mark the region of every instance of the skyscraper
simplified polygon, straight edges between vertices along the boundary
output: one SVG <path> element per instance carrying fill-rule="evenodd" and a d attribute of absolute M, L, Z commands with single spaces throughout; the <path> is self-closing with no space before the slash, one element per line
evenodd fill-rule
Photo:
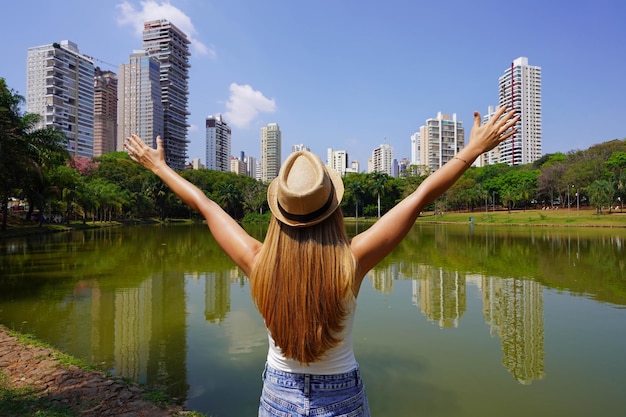
<path fill-rule="evenodd" d="M 161 94 L 164 116 L 164 127 L 163 138 L 167 164 L 175 170 L 184 170 L 187 150 L 187 140 L 188 94 L 189 46 L 190 42 L 185 34 L 173 24 L 164 19 L 144 22 L 143 39 L 143 49 L 147 51 L 150 56 L 154 56 L 160 62 L 160 72 Z"/>
<path fill-rule="evenodd" d="M 541 67 L 529 65 L 527 57 L 519 57 L 512 62 L 510 68 L 507 68 L 499 79 L 499 106 L 507 105 L 517 110 L 522 117 L 517 124 L 517 133 L 499 145 L 500 162 L 512 165 L 531 163 L 542 156 L 542 118 L 541 95 Z"/>
<path fill-rule="evenodd" d="M 464 146 L 464 129 L 461 121 L 457 121 L 456 114 L 450 115 L 439 113 L 436 118 L 426 119 L 426 124 L 420 127 L 419 136 L 421 142 L 419 147 L 421 164 L 427 166 L 431 173 L 435 171 L 456 155 Z"/>
<path fill-rule="evenodd" d="M 117 92 L 118 82 L 117 75 L 111 71 L 104 71 L 96 66 L 94 77 L 94 149 L 93 156 L 96 157 L 116 150 L 117 142 Z"/>
<path fill-rule="evenodd" d="M 94 69 L 93 58 L 80 53 L 76 44 L 67 40 L 57 43 L 29 48 L 27 54 L 26 112 L 38 114 L 42 117 L 40 127 L 53 127 L 63 132 L 67 139 L 67 148 L 72 156 L 92 157 L 94 152 Z"/>
<path fill-rule="evenodd" d="M 277 123 L 271 123 L 261 128 L 261 180 L 264 182 L 270 182 L 277 176 L 281 165 L 281 132 Z"/>
<path fill-rule="evenodd" d="M 343 150 L 334 150 L 331 148 L 327 148 L 327 166 L 332 169 L 338 172 L 343 176 L 348 172 L 349 165 L 348 162 L 348 155 L 347 151 Z"/>
<path fill-rule="evenodd" d="M 231 129 L 223 119 L 220 113 L 217 116 L 209 115 L 206 119 L 206 168 L 212 170 L 227 172 L 231 170 Z"/>
<path fill-rule="evenodd" d="M 421 165 L 421 155 L 420 150 L 421 144 L 419 131 L 411 135 L 411 159 L 410 163 L 414 165 Z"/>
<path fill-rule="evenodd" d="M 382 144 L 372 152 L 372 156 L 371 161 L 372 161 L 371 172 L 380 172 L 385 173 L 389 175 L 393 175 L 393 149 L 390 145 L 385 143 L 386 144 Z"/>
<path fill-rule="evenodd" d="M 164 115 L 162 106 L 159 62 L 155 58 L 148 56 L 147 51 L 137 50 L 130 55 L 128 64 L 120 64 L 118 78 L 118 117 L 119 121 L 117 139 L 117 150 L 123 150 L 123 140 L 132 134 L 136 134 L 154 147 L 156 136 L 164 134 Z"/>
<path fill-rule="evenodd" d="M 246 174 L 251 177 L 258 180 L 257 169 L 258 162 L 256 158 L 251 156 L 245 156 L 244 160 L 246 164 Z"/>

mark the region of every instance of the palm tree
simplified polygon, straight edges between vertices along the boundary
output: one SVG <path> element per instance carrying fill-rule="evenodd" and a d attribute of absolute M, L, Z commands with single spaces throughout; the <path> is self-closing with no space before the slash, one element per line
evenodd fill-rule
<path fill-rule="evenodd" d="M 358 213 L 359 201 L 361 201 L 365 193 L 365 188 L 363 182 L 357 180 L 353 180 L 347 184 L 347 188 L 349 192 L 354 200 L 355 206 L 355 219 L 358 220 Z"/>
<path fill-rule="evenodd" d="M 487 215 L 488 211 L 488 198 L 490 194 L 489 191 L 483 184 L 479 183 L 474 188 L 475 193 L 478 198 L 482 200 L 483 199 L 484 199 L 485 205 L 485 212 Z"/>
<path fill-rule="evenodd" d="M 25 99 L 8 87 L 4 79 L 0 77 L 0 182 L 2 189 L 0 204 L 2 208 L 2 230 L 6 230 L 8 211 L 8 200 L 12 191 L 20 181 L 32 182 L 24 185 L 32 187 L 40 197 L 39 201 L 30 201 L 30 206 L 39 205 L 39 209 L 43 211 L 45 190 L 47 186 L 45 178 L 47 170 L 66 162 L 70 156 L 65 147 L 66 138 L 63 133 L 52 128 L 37 128 L 41 116 L 34 114 L 22 114 L 19 106 Z"/>
<path fill-rule="evenodd" d="M 387 174 L 380 172 L 374 172 L 370 174 L 370 188 L 377 197 L 378 214 L 378 218 L 382 217 L 381 216 L 381 194 L 384 193 L 386 181 L 387 181 Z"/>
<path fill-rule="evenodd" d="M 515 190 L 509 187 L 508 187 L 503 190 L 501 190 L 500 194 L 503 203 L 506 202 L 509 214 L 511 212 L 512 204 L 516 198 L 516 194 L 517 195 Z"/>
<path fill-rule="evenodd" d="M 239 218 L 236 216 L 242 211 L 240 210 L 242 197 L 241 193 L 234 183 L 228 182 L 229 183 L 224 183 L 219 186 L 217 199 L 221 207 L 230 215 L 235 218 Z"/>

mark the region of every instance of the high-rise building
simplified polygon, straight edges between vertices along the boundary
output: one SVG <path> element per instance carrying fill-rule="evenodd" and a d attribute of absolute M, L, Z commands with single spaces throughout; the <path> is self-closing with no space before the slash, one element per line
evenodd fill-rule
<path fill-rule="evenodd" d="M 53 127 L 63 132 L 67 139 L 67 148 L 72 156 L 92 157 L 94 153 L 94 69 L 93 58 L 80 53 L 77 44 L 64 39 L 64 42 L 28 48 L 27 57 L 26 112 L 38 114 L 42 117 L 39 127 Z"/>
<path fill-rule="evenodd" d="M 231 129 L 223 119 L 220 113 L 216 115 L 209 115 L 206 119 L 206 168 L 212 170 L 227 172 L 231 170 Z"/>
<path fill-rule="evenodd" d="M 180 170 L 184 169 L 187 151 L 187 140 L 188 94 L 189 46 L 190 42 L 185 34 L 173 24 L 164 19 L 144 22 L 143 39 L 143 49 L 147 51 L 150 56 L 154 56 L 160 62 L 160 72 L 161 94 L 164 116 L 164 129 L 163 138 L 167 164 L 174 169 Z"/>
<path fill-rule="evenodd" d="M 236 157 L 232 156 L 230 160 L 230 172 L 232 172 L 241 175 L 247 175 L 246 162 Z"/>
<path fill-rule="evenodd" d="M 385 143 L 386 144 L 382 144 L 372 152 L 371 165 L 371 172 L 380 172 L 385 173 L 391 176 L 393 175 L 393 149 L 390 145 Z"/>
<path fill-rule="evenodd" d="M 419 135 L 420 139 L 420 155 L 421 165 L 425 165 L 431 172 L 435 171 L 455 156 L 464 146 L 464 129 L 461 121 L 457 121 L 456 114 L 450 115 L 443 114 L 439 112 L 436 118 L 427 119 L 426 124 L 420 127 Z"/>
<path fill-rule="evenodd" d="M 106 70 L 104 71 L 96 66 L 94 76 L 94 147 L 93 156 L 96 157 L 116 150 L 117 142 L 117 95 L 118 81 L 117 76 L 114 72 Z"/>
<path fill-rule="evenodd" d="M 128 64 L 119 65 L 118 84 L 118 119 L 117 150 L 122 152 L 124 139 L 135 134 L 154 147 L 157 135 L 164 135 L 164 116 L 161 97 L 160 69 L 158 60 L 149 56 L 147 52 L 142 50 L 136 50 L 130 55 Z"/>
<path fill-rule="evenodd" d="M 541 158 L 542 152 L 542 122 L 541 89 L 541 67 L 529 65 L 527 57 L 519 57 L 512 62 L 510 67 L 505 70 L 503 75 L 499 79 L 499 106 L 507 105 L 516 110 L 522 116 L 516 126 L 518 132 L 499 145 L 500 162 L 514 165 L 531 163 Z"/>
<path fill-rule="evenodd" d="M 278 175 L 281 164 L 281 132 L 277 123 L 271 123 L 261 128 L 261 180 L 264 182 L 270 182 Z"/>
<path fill-rule="evenodd" d="M 200 158 L 193 158 L 190 164 L 189 165 L 192 170 L 194 170 L 205 169 L 205 165 L 201 163 L 201 162 Z"/>
<path fill-rule="evenodd" d="M 420 145 L 421 147 L 420 139 L 420 134 L 419 132 L 415 132 L 411 137 L 411 159 L 410 163 L 414 165 L 421 165 Z"/>
<path fill-rule="evenodd" d="M 258 162 L 256 158 L 251 156 L 245 156 L 244 160 L 246 164 L 246 173 L 249 177 L 257 179 L 258 175 L 257 174 L 257 168 Z"/>
<path fill-rule="evenodd" d="M 327 166 L 332 169 L 338 172 L 343 176 L 348 172 L 348 153 L 344 150 L 333 150 L 332 148 L 328 148 L 327 153 Z"/>

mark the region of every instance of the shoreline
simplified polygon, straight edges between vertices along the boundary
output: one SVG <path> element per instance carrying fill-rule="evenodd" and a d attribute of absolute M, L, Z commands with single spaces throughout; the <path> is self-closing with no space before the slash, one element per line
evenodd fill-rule
<path fill-rule="evenodd" d="M 40 342 L 29 336 L 19 334 L 0 324 L 0 415 L 20 416 L 43 415 L 68 416 L 144 416 L 165 417 L 202 415 L 198 413 L 184 411 L 183 407 L 157 390 L 152 391 L 150 387 L 142 386 L 91 368 L 77 365 L 80 361 Z"/>
<path fill-rule="evenodd" d="M 619 211 L 596 213 L 595 209 L 585 209 L 577 210 L 573 209 L 543 210 L 539 209 L 525 210 L 500 210 L 487 212 L 483 211 L 465 212 L 447 212 L 436 215 L 432 212 L 422 212 L 417 218 L 415 224 L 456 224 L 478 226 L 549 227 L 593 228 L 626 228 L 626 211 Z M 12 238 L 73 231 L 143 224 L 160 224 L 165 225 L 198 223 L 190 219 L 167 219 L 163 221 L 156 219 L 140 219 L 136 220 L 97 222 L 91 222 L 73 221 L 68 224 L 55 224 L 47 223 L 40 226 L 32 222 L 18 221 L 10 222 L 9 227 L 4 231 L 0 231 L 0 241 Z M 347 223 L 353 224 L 360 222 L 372 224 L 377 221 L 377 217 L 361 217 L 357 219 L 346 215 L 343 220 Z"/>

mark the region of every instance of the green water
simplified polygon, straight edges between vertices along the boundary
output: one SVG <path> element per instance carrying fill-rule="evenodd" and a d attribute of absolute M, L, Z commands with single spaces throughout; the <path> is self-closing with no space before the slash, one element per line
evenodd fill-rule
<path fill-rule="evenodd" d="M 374 416 L 556 416 L 622 415 L 626 409 L 626 261 L 626 229 L 521 228 L 417 225 L 397 249 L 365 279 L 359 299 L 353 340 Z M 255 416 L 261 388 L 260 377 L 267 349 L 267 335 L 250 299 L 247 278 L 225 257 L 204 225 L 186 226 L 132 226 L 0 240 L 0 324 L 34 335 L 65 351 L 140 382 L 164 387 L 170 394 L 184 400 L 188 408 L 214 416 Z M 261 239 L 265 230 L 257 226 L 249 231 Z"/>

